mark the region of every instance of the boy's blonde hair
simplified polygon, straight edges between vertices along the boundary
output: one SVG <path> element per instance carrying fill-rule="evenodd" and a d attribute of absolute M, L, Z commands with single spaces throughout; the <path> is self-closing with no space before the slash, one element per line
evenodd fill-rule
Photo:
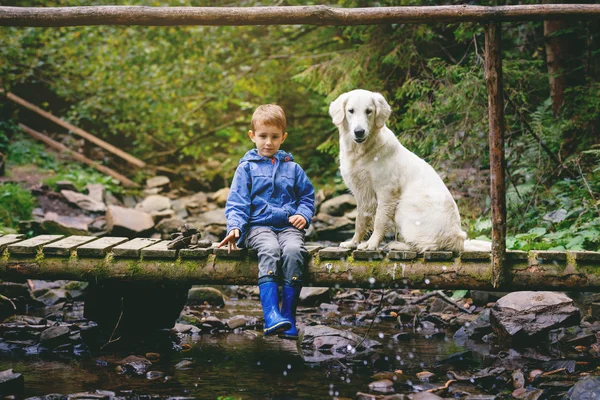
<path fill-rule="evenodd" d="M 285 114 L 283 110 L 279 105 L 273 104 L 266 104 L 258 107 L 253 114 L 251 122 L 251 129 L 255 132 L 256 126 L 260 123 L 266 125 L 275 126 L 279 128 L 284 132 L 286 132 L 286 118 Z"/>

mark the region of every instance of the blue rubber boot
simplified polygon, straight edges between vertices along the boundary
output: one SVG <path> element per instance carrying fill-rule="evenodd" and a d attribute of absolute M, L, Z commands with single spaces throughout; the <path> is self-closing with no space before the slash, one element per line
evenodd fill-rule
<path fill-rule="evenodd" d="M 291 321 L 291 328 L 280 333 L 279 336 L 281 338 L 294 340 L 298 339 L 298 331 L 296 325 L 296 311 L 301 290 L 301 286 L 290 286 L 284 285 L 282 289 L 282 296 L 281 315 L 285 318 Z"/>
<path fill-rule="evenodd" d="M 289 319 L 282 317 L 279 310 L 279 299 L 278 286 L 277 282 L 272 282 L 265 282 L 259 285 L 260 294 L 260 298 L 263 310 L 264 318 L 264 327 L 263 331 L 265 336 L 269 335 L 290 329 L 292 325 Z"/>

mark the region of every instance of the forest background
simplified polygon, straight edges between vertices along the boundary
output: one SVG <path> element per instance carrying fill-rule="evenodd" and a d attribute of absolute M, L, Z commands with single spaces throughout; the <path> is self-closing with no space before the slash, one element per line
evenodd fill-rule
<path fill-rule="evenodd" d="M 406 147 L 428 161 L 441 174 L 457 201 L 470 237 L 490 237 L 487 94 L 483 67 L 484 30 L 480 23 L 442 24 L 433 22 L 427 25 L 402 24 L 344 27 L 323 26 L 181 27 L 90 26 L 54 28 L 0 28 L 0 86 L 152 164 L 173 169 L 177 178 L 191 190 L 214 190 L 228 185 L 240 157 L 252 146 L 247 136 L 252 109 L 263 103 L 280 103 L 287 112 L 289 138 L 282 148 L 293 153 L 317 188 L 333 194 L 346 191 L 337 170 L 337 132 L 327 113 L 329 103 L 343 92 L 359 87 L 383 93 L 394 110 L 388 125 Z M 600 250 L 600 24 L 596 20 L 573 22 L 561 21 L 502 23 L 503 68 L 506 122 L 508 248 L 518 249 Z M 44 153 L 42 146 L 24 138 L 17 125 L 19 121 L 72 145 L 78 143 L 74 137 L 0 97 L 0 150 L 11 164 L 36 163 L 39 168 L 54 169 L 57 179 L 68 174 L 72 181 L 101 181 L 115 192 L 122 190 L 113 181 L 90 170 L 60 162 Z M 10 227 L 31 212 L 32 202 L 17 186 L 0 185 L 0 226 Z M 228 6 L 309 5 L 314 3 L 284 0 L 273 3 L 252 1 L 168 0 L 157 1 L 129 0 L 118 5 L 177 6 Z M 397 0 L 369 1 L 341 0 L 327 5 L 353 7 L 464 4 L 460 2 Z M 56 1 L 0 0 L 0 6 L 72 6 L 116 4 L 112 1 L 60 0 Z M 141 182 L 150 171 L 135 171 L 104 154 L 95 154 L 107 164 Z M 530 0 L 504 4 L 537 4 Z"/>

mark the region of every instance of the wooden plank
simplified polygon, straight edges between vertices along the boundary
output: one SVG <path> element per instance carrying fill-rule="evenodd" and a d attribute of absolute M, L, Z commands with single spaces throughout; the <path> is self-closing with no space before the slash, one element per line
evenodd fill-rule
<path fill-rule="evenodd" d="M 382 251 L 378 250 L 354 250 L 352 253 L 354 259 L 357 260 L 365 260 L 370 261 L 379 260 L 383 260 L 385 255 Z"/>
<path fill-rule="evenodd" d="M 139 258 L 141 253 L 141 249 L 152 245 L 160 241 L 160 239 L 144 238 L 136 238 L 132 240 L 121 244 L 120 244 L 112 249 L 112 252 L 115 257 L 120 257 Z"/>
<path fill-rule="evenodd" d="M 44 246 L 43 245 L 42 250 L 45 255 L 60 256 L 69 256 L 74 249 L 83 244 L 96 240 L 98 238 L 91 236 L 71 236 Z"/>
<path fill-rule="evenodd" d="M 142 168 L 146 166 L 146 163 L 110 144 L 87 132 L 47 112 L 19 97 L 9 92 L 5 95 L 10 100 L 19 104 L 29 109 L 59 125 L 67 129 L 71 132 L 91 142 L 117 156 L 138 167 Z"/>
<path fill-rule="evenodd" d="M 104 237 L 93 242 L 85 244 L 77 248 L 77 255 L 80 257 L 103 257 L 109 252 L 116 246 L 129 240 L 128 238 L 124 237 Z"/>
<path fill-rule="evenodd" d="M 413 251 L 403 251 L 393 250 L 388 253 L 388 256 L 390 260 L 404 261 L 412 260 L 417 258 L 417 253 Z"/>
<path fill-rule="evenodd" d="M 9 234 L 2 236 L 0 239 L 0 253 L 3 253 L 7 246 L 11 244 L 16 243 L 23 240 L 25 235 L 19 234 Z"/>
<path fill-rule="evenodd" d="M 165 240 L 154 244 L 141 250 L 141 255 L 143 258 L 160 259 L 175 259 L 177 256 L 177 250 L 173 249 L 168 249 L 167 246 L 171 241 L 169 240 Z"/>
<path fill-rule="evenodd" d="M 28 127 L 23 124 L 19 124 L 19 127 L 34 138 L 43 142 L 49 146 L 69 155 L 78 161 L 90 166 L 104 174 L 113 177 L 127 187 L 139 187 L 139 185 L 131 180 L 115 171 L 92 160 L 70 149 L 64 145 Z"/>
<path fill-rule="evenodd" d="M 490 154 L 490 187 L 492 234 L 492 284 L 497 288 L 501 287 L 507 281 L 509 273 L 505 264 L 506 242 L 506 198 L 504 136 L 505 128 L 501 49 L 501 25 L 497 23 L 490 23 L 485 26 L 485 74 L 488 96 L 489 132 Z"/>
<path fill-rule="evenodd" d="M 343 260 L 351 254 L 351 249 L 349 249 L 338 247 L 326 247 L 328 248 L 321 249 L 318 253 L 320 258 L 324 260 L 332 260 L 336 259 L 339 260 Z"/>
<path fill-rule="evenodd" d="M 117 6 L 31 7 L 0 7 L 0 26 L 22 26 L 47 27 L 97 25 L 181 26 L 193 25 L 206 26 L 292 25 L 298 24 L 347 26 L 380 24 L 474 22 L 539 20 L 548 19 L 590 19 L 600 17 L 600 6 L 593 4 L 553 4 L 549 5 L 522 5 L 488 6 L 466 5 L 372 7 L 352 8 L 331 7 L 324 5 L 302 6 L 228 7 L 165 7 Z"/>
<path fill-rule="evenodd" d="M 203 248 L 205 247 L 192 248 L 194 249 L 185 248 L 180 250 L 179 253 L 182 259 L 206 259 L 209 255 L 213 254 L 213 248 L 211 247 Z"/>
<path fill-rule="evenodd" d="M 24 241 L 8 245 L 8 250 L 10 254 L 23 255 L 35 255 L 37 252 L 43 245 L 57 241 L 63 238 L 65 235 L 41 235 Z"/>

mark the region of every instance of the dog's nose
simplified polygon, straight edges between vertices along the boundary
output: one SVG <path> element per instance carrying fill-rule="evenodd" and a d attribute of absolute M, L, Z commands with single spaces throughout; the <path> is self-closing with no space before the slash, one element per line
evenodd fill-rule
<path fill-rule="evenodd" d="M 359 138 L 363 138 L 365 135 L 365 130 L 361 128 L 356 128 L 354 131 L 355 137 L 361 139 Z"/>

